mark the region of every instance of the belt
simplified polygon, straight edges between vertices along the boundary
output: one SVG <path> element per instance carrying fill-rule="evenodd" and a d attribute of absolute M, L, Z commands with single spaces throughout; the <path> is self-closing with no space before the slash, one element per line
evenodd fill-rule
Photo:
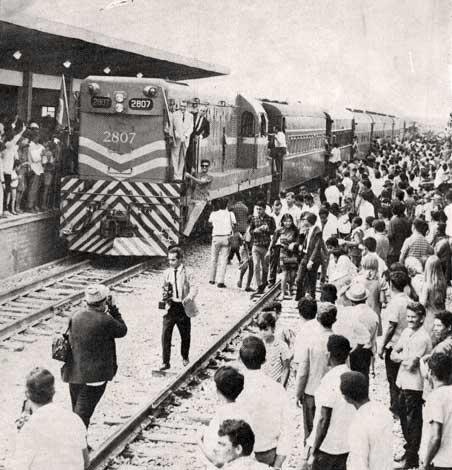
<path fill-rule="evenodd" d="M 214 237 L 223 237 L 233 235 L 231 234 L 225 234 L 221 235 L 211 235 Z"/>

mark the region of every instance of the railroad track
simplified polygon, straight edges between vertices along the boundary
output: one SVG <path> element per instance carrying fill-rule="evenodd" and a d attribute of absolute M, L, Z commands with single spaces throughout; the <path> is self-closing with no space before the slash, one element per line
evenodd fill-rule
<path fill-rule="evenodd" d="M 148 426 L 152 424 L 153 419 L 161 413 L 165 403 L 187 384 L 195 380 L 202 370 L 206 368 L 215 361 L 215 357 L 231 343 L 241 330 L 249 324 L 266 303 L 274 299 L 280 291 L 279 281 L 262 295 L 233 326 L 202 353 L 184 370 L 167 383 L 163 390 L 159 391 L 132 416 L 118 427 L 115 432 L 104 441 L 90 456 L 89 470 L 100 470 L 106 468 L 114 457 L 122 453 L 128 444 L 134 441 L 141 432 Z"/>
<path fill-rule="evenodd" d="M 57 273 L 45 277 L 26 285 L 17 287 L 6 293 L 0 295 L 0 341 L 6 340 L 51 317 L 64 306 L 81 299 L 84 295 L 84 290 L 89 284 L 100 283 L 111 286 L 121 282 L 149 268 L 152 261 L 148 260 L 124 267 L 112 267 L 98 266 L 93 260 L 87 259 L 76 263 Z"/>

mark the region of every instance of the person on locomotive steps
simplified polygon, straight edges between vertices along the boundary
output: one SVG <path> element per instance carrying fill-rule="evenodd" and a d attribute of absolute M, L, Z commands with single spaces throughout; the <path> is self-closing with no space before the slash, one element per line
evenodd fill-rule
<path fill-rule="evenodd" d="M 70 320 L 69 329 L 69 337 L 72 353 L 70 358 L 63 366 L 61 371 L 63 381 L 69 383 L 69 387 L 73 411 L 81 418 L 87 428 L 94 410 L 104 393 L 106 388 L 107 382 L 112 380 L 116 373 L 117 368 L 115 338 L 124 337 L 127 333 L 127 327 L 118 309 L 113 302 L 106 286 L 99 284 L 95 284 L 88 287 L 85 292 L 86 306 L 75 313 Z"/>
<path fill-rule="evenodd" d="M 191 135 L 193 131 L 193 115 L 187 111 L 187 103 L 182 101 L 179 106 L 179 110 L 172 112 L 170 110 L 168 117 L 168 123 L 166 131 L 170 138 L 170 146 L 171 162 L 173 169 L 173 181 L 182 180 L 184 175 L 185 158 Z"/>
<path fill-rule="evenodd" d="M 181 339 L 181 353 L 184 367 L 189 363 L 189 354 L 191 335 L 191 316 L 197 315 L 197 308 L 193 298 L 197 295 L 197 290 L 192 284 L 192 277 L 187 271 L 182 262 L 183 255 L 182 250 L 178 247 L 172 247 L 168 253 L 168 259 L 169 267 L 165 272 L 163 278 L 164 300 L 166 304 L 163 318 L 162 335 L 162 355 L 163 363 L 160 369 L 162 371 L 170 369 L 170 360 L 172 335 L 175 324 L 179 331 Z"/>
<path fill-rule="evenodd" d="M 210 134 L 210 123 L 206 116 L 207 110 L 204 108 L 198 108 L 198 103 L 193 103 L 193 112 L 191 113 L 193 116 L 193 131 L 190 137 L 189 144 L 186 155 L 185 167 L 186 173 L 193 173 L 197 165 L 198 158 L 201 140 L 207 138 Z"/>

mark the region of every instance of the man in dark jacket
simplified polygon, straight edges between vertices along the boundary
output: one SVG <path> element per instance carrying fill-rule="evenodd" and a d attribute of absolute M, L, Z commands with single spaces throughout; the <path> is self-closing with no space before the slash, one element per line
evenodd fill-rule
<path fill-rule="evenodd" d="M 112 380 L 116 373 L 117 369 L 115 338 L 125 337 L 127 331 L 127 327 L 122 318 L 117 307 L 113 304 L 108 288 L 100 284 L 96 284 L 87 288 L 85 292 L 86 307 L 76 312 L 70 320 L 69 336 L 72 352 L 71 358 L 64 365 L 62 369 L 62 381 L 69 383 L 69 387 L 73 411 L 80 416 L 87 428 L 92 415 L 106 388 L 107 382 Z"/>
<path fill-rule="evenodd" d="M 299 247 L 301 258 L 296 278 L 297 291 L 296 296 L 297 302 L 308 293 L 314 300 L 317 278 L 317 273 L 325 254 L 325 248 L 321 230 L 316 226 L 317 216 L 312 213 L 305 213 L 301 221 L 301 226 L 302 238 Z"/>

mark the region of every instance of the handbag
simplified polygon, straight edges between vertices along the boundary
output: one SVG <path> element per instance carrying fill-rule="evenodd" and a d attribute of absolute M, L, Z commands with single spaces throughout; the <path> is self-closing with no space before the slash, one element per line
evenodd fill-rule
<path fill-rule="evenodd" d="M 65 332 L 54 337 L 52 341 L 52 358 L 59 361 L 63 362 L 67 362 L 70 358 L 72 354 L 72 351 L 68 333 L 70 329 L 71 323 L 70 321 Z"/>
<path fill-rule="evenodd" d="M 184 307 L 185 313 L 189 318 L 193 318 L 199 314 L 199 311 L 196 304 L 194 300 L 189 298 L 190 299 L 183 299 L 182 303 Z"/>

